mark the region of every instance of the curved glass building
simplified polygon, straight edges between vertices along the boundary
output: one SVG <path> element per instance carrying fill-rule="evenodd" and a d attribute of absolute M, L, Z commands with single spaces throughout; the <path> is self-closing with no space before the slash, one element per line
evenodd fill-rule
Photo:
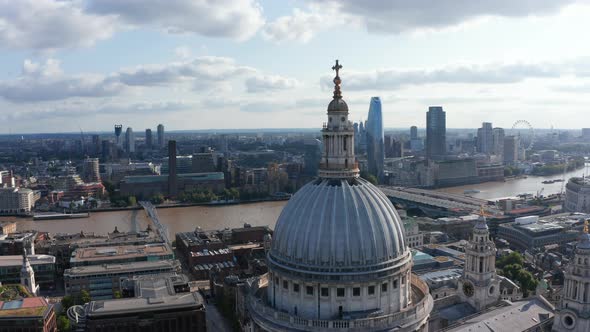
<path fill-rule="evenodd" d="M 379 97 L 372 97 L 371 100 L 366 128 L 367 146 L 367 156 L 369 173 L 374 174 L 380 181 L 383 177 L 384 159 L 384 134 L 381 101 Z"/>

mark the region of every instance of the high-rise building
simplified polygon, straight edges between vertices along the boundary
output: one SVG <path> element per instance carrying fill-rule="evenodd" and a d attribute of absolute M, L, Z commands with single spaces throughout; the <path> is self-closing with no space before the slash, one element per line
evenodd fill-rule
<path fill-rule="evenodd" d="M 98 135 L 92 135 L 92 144 L 91 151 L 93 154 L 93 155 L 97 156 L 100 154 L 101 148 L 100 136 Z"/>
<path fill-rule="evenodd" d="M 384 137 L 383 122 L 381 101 L 379 97 L 372 97 L 370 103 L 368 118 L 366 127 L 368 171 L 379 179 L 383 179 L 384 155 Z"/>
<path fill-rule="evenodd" d="M 410 139 L 413 140 L 418 139 L 418 130 L 416 126 L 411 126 L 410 129 Z"/>
<path fill-rule="evenodd" d="M 492 153 L 493 145 L 493 132 L 492 123 L 487 122 L 483 122 L 482 127 L 478 129 L 477 134 L 477 151 L 481 153 L 490 154 Z"/>
<path fill-rule="evenodd" d="M 384 146 L 385 158 L 394 158 L 403 157 L 403 141 L 400 139 L 395 139 L 393 135 L 388 135 L 384 136 Z"/>
<path fill-rule="evenodd" d="M 160 148 L 164 147 L 165 142 L 164 135 L 164 126 L 163 124 L 159 124 L 157 127 L 157 143 Z"/>
<path fill-rule="evenodd" d="M 431 106 L 427 113 L 426 144 L 426 157 L 429 159 L 442 159 L 446 153 L 446 114 L 441 106 Z"/>
<path fill-rule="evenodd" d="M 493 144 L 492 153 L 497 156 L 501 158 L 503 158 L 504 154 L 504 145 L 505 133 L 503 128 L 498 127 L 493 129 Z"/>
<path fill-rule="evenodd" d="M 125 151 L 129 154 L 134 153 L 135 151 L 135 138 L 132 127 L 128 127 L 126 130 L 125 137 Z"/>
<path fill-rule="evenodd" d="M 177 181 L 176 153 L 176 141 L 171 139 L 168 143 L 168 163 L 169 167 L 168 176 L 168 194 L 173 197 L 177 195 L 178 188 Z"/>
<path fill-rule="evenodd" d="M 122 125 L 116 125 L 114 126 L 115 134 L 115 144 L 117 148 L 121 148 L 122 146 L 121 136 L 122 132 Z"/>
<path fill-rule="evenodd" d="M 86 158 L 84 161 L 83 166 L 83 170 L 82 177 L 85 182 L 90 183 L 96 183 L 101 181 L 99 167 L 99 159 L 97 158 Z"/>
<path fill-rule="evenodd" d="M 520 146 L 519 141 L 519 137 L 510 135 L 509 136 L 505 136 L 504 141 L 504 155 L 503 159 L 505 164 L 513 164 L 519 160 L 519 150 Z"/>
<path fill-rule="evenodd" d="M 145 137 L 146 147 L 150 149 L 153 147 L 153 141 L 152 130 L 148 128 L 145 132 Z"/>
<path fill-rule="evenodd" d="M 583 139 L 588 141 L 589 139 L 590 141 L 590 128 L 582 128 L 582 137 Z"/>

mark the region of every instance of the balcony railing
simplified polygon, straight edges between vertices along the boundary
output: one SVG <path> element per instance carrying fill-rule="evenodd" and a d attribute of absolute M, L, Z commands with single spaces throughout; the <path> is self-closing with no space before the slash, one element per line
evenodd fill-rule
<path fill-rule="evenodd" d="M 433 305 L 433 301 L 428 291 L 427 285 L 417 277 L 412 274 L 412 285 L 414 292 L 421 296 L 420 301 L 396 313 L 382 316 L 351 320 L 315 320 L 307 319 L 291 315 L 287 313 L 276 310 L 267 305 L 260 299 L 254 296 L 250 295 L 248 301 L 248 306 L 254 320 L 264 324 L 264 320 L 274 325 L 279 325 L 286 329 L 305 331 L 332 330 L 347 329 L 347 331 L 366 331 L 367 328 L 386 328 L 400 325 L 402 326 L 413 321 L 418 321 L 427 317 L 431 312 Z"/>

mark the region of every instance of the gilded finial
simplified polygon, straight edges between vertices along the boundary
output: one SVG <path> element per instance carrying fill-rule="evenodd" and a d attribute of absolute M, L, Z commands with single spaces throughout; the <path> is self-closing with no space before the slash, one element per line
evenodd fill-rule
<path fill-rule="evenodd" d="M 589 232 L 589 221 L 587 220 L 585 220 L 584 225 L 583 232 L 586 234 L 590 233 Z"/>
<path fill-rule="evenodd" d="M 338 99 L 342 98 L 341 92 L 340 89 L 341 80 L 339 76 L 339 71 L 342 67 L 343 66 L 339 64 L 339 60 L 335 60 L 335 64 L 332 68 L 332 70 L 335 70 L 336 74 L 336 75 L 333 80 L 333 81 L 335 85 L 333 99 Z"/>

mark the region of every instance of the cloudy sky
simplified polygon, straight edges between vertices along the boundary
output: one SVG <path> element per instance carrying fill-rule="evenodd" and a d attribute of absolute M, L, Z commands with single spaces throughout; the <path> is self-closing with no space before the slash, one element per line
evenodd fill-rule
<path fill-rule="evenodd" d="M 326 107 L 331 97 L 334 58 L 342 62 L 343 95 L 350 107 L 352 120 L 365 119 L 371 95 L 382 97 L 385 127 L 423 126 L 428 105 L 442 105 L 447 111 L 447 127 L 478 127 L 482 121 L 492 121 L 495 126 L 510 127 L 515 120 L 526 119 L 536 128 L 590 128 L 590 45 L 587 35 L 590 30 L 590 0 L 282 0 L 0 0 L 0 118 L 4 124 L 0 133 L 57 132 L 110 130 L 116 122 L 140 131 L 164 123 L 169 130 L 228 128 L 301 128 L 318 127 L 324 119 Z"/>

